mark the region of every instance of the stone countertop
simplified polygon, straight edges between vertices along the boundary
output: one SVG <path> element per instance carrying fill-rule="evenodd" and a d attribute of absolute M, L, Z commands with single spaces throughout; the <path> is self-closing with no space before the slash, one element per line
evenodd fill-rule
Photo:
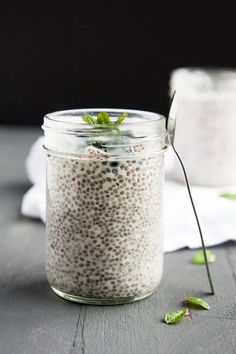
<path fill-rule="evenodd" d="M 132 354 L 205 353 L 209 354 L 224 353 L 236 353 L 236 243 L 229 243 L 212 248 L 217 258 L 211 269 L 216 295 L 210 296 L 206 294 L 209 288 L 204 267 L 190 264 L 194 251 L 190 250 L 183 250 L 165 255 L 164 273 L 162 281 L 156 293 L 148 299 L 130 305 L 110 306 L 90 306 L 74 304 L 61 299 L 52 292 L 47 282 L 44 265 L 45 253 L 45 233 L 44 226 L 40 221 L 28 219 L 20 215 L 20 207 L 22 195 L 29 187 L 24 167 L 24 162 L 31 144 L 42 131 L 33 128 L 1 127 L 0 132 L 0 320 L 0 353 L 7 354 L 79 353 L 84 354 Z M 204 297 L 211 306 L 211 311 L 194 310 L 191 318 L 184 319 L 176 325 L 166 325 L 163 321 L 164 314 L 180 306 L 181 300 L 190 295 Z"/>

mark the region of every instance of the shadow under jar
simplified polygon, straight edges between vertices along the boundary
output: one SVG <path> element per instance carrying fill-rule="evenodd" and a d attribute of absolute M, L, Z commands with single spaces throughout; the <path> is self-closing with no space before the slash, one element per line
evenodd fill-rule
<path fill-rule="evenodd" d="M 82 117 L 88 114 L 95 117 L 102 111 L 106 111 L 114 122 L 124 110 L 100 109 L 87 109 L 85 110 L 71 110 L 52 113 L 45 116 L 43 128 L 45 133 L 45 148 L 47 156 L 47 212 L 46 235 L 46 267 L 48 280 L 55 293 L 68 300 L 91 304 L 121 304 L 143 299 L 153 293 L 161 280 L 163 265 L 162 199 L 164 174 L 164 153 L 166 149 L 166 139 L 165 118 L 159 114 L 142 111 L 125 110 L 128 115 L 124 122 L 114 129 L 114 126 L 89 125 L 83 121 Z"/>

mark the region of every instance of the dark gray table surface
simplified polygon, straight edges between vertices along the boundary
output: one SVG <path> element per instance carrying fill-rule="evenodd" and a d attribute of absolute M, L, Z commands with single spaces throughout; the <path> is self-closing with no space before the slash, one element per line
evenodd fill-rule
<path fill-rule="evenodd" d="M 194 250 L 183 250 L 165 255 L 163 280 L 156 293 L 148 299 L 128 305 L 100 307 L 74 304 L 61 299 L 51 291 L 46 279 L 44 264 L 45 256 L 45 229 L 43 224 L 36 220 L 28 219 L 20 215 L 20 207 L 22 196 L 29 186 L 24 167 L 24 161 L 32 143 L 40 133 L 39 129 L 27 129 L 0 127 L 0 303 L 0 354 L 44 353 L 57 354 L 63 353 L 104 354 L 127 354 L 196 353 L 236 353 L 236 247 L 233 242 L 213 248 L 217 260 L 211 267 L 216 293 L 213 297 L 206 294 L 209 289 L 204 267 L 191 265 L 191 260 Z M 176 325 L 169 326 L 162 322 L 164 314 L 180 306 L 180 301 L 188 295 L 205 297 L 212 307 L 210 311 L 194 310 L 192 318 L 186 318 Z"/>

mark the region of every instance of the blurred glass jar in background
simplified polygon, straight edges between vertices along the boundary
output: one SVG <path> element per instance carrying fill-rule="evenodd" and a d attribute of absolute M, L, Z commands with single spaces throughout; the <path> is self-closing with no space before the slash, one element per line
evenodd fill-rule
<path fill-rule="evenodd" d="M 175 138 L 175 145 L 184 162 L 191 183 L 196 185 L 217 186 L 236 185 L 236 71 L 229 69 L 199 68 L 180 68 L 172 72 L 170 82 L 170 94 L 176 89 L 177 97 L 177 126 Z M 176 161 L 172 167 L 172 175 L 177 181 L 184 182 L 183 174 Z"/>

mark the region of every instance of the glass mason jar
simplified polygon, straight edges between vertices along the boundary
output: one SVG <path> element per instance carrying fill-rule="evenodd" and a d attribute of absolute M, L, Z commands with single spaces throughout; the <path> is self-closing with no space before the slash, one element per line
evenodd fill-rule
<path fill-rule="evenodd" d="M 186 68 L 174 70 L 171 76 L 170 85 L 171 94 L 175 89 L 177 93 L 177 127 L 175 135 L 175 145 L 184 162 L 191 183 L 196 185 L 217 186 L 236 185 L 236 79 L 236 71 L 228 69 Z M 177 181 L 184 182 L 183 174 L 176 160 L 172 169 L 172 174 Z"/>
<path fill-rule="evenodd" d="M 166 139 L 165 118 L 159 114 L 141 111 L 126 110 L 128 115 L 124 122 L 115 129 L 108 126 L 97 125 L 93 126 L 84 122 L 81 117 L 88 114 L 95 117 L 100 111 L 106 111 L 114 121 L 124 110 L 86 109 L 88 110 L 70 110 L 47 114 L 44 119 L 45 145 L 47 157 L 47 211 L 46 234 L 46 267 L 48 280 L 55 293 L 66 299 L 77 302 L 95 304 L 112 304 L 127 303 L 142 299 L 152 294 L 161 280 L 163 263 L 162 198 L 163 188 L 164 154 L 166 147 Z"/>

